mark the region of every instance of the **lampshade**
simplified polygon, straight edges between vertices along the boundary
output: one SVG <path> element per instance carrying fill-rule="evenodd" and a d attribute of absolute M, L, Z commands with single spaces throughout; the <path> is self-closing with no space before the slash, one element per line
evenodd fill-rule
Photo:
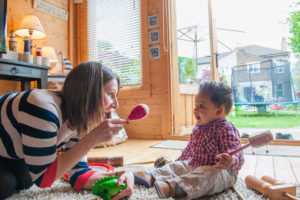
<path fill-rule="evenodd" d="M 50 59 L 50 63 L 57 62 L 58 62 L 58 60 L 57 56 L 53 47 L 49 47 L 46 46 L 42 47 L 42 57 L 46 57 Z"/>
<path fill-rule="evenodd" d="M 25 15 L 25 16 L 19 25 L 17 31 L 16 29 L 16 34 L 21 37 L 29 36 L 32 39 L 41 39 L 46 37 L 46 33 L 37 16 L 33 15 Z"/>

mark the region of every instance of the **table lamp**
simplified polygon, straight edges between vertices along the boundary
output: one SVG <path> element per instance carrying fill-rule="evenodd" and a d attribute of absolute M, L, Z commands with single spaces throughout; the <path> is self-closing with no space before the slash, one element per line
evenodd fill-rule
<path fill-rule="evenodd" d="M 18 28 L 15 33 L 19 36 L 22 37 L 29 36 L 30 40 L 30 50 L 32 53 L 32 44 L 31 40 L 34 39 L 42 39 L 46 37 L 46 34 L 44 29 L 40 22 L 39 18 L 38 17 L 34 15 L 28 14 L 29 15 L 25 15 L 25 16 L 19 25 Z"/>
<path fill-rule="evenodd" d="M 52 63 L 58 62 L 58 59 L 55 51 L 53 47 L 44 46 L 43 48 L 42 46 L 42 57 L 44 57 L 49 58 L 51 64 Z"/>
<path fill-rule="evenodd" d="M 42 46 L 42 57 L 44 58 L 48 58 L 49 60 L 49 64 L 51 68 L 49 72 L 49 74 L 58 73 L 60 70 L 61 72 L 61 67 L 58 67 L 57 64 L 58 60 L 57 55 L 53 47 L 44 46 L 43 48 Z M 47 63 L 44 63 L 42 64 L 47 66 Z"/>

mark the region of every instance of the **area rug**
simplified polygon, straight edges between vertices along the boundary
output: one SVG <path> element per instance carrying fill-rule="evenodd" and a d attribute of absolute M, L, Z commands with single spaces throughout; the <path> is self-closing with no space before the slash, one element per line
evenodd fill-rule
<path fill-rule="evenodd" d="M 72 189 L 68 183 L 62 180 L 57 180 L 51 188 L 43 189 L 33 186 L 29 189 L 14 193 L 11 197 L 5 200 L 66 200 L 93 200 L 97 198 L 88 190 L 79 192 L 79 193 Z M 159 199 L 155 190 L 153 187 L 149 189 L 143 187 L 135 186 L 133 194 L 128 200 L 154 200 Z M 247 188 L 242 178 L 239 178 L 235 186 L 238 191 L 248 200 L 266 200 L 263 196 Z M 237 193 L 230 189 L 222 193 L 211 196 L 199 198 L 199 200 L 233 200 L 238 199 Z M 116 168 L 116 170 L 126 170 L 133 171 L 144 170 L 148 170 L 152 168 L 140 166 L 126 166 L 122 167 Z"/>
<path fill-rule="evenodd" d="M 267 145 L 269 146 L 264 146 L 256 148 L 251 148 L 251 147 L 244 150 L 243 149 L 244 154 L 249 155 L 255 154 L 256 155 L 274 156 L 293 157 L 300 157 L 300 146 L 289 146 L 271 145 Z M 186 146 L 188 142 L 189 141 L 171 140 L 166 140 L 152 146 L 150 147 L 155 148 L 168 149 L 179 150 L 183 150 Z"/>

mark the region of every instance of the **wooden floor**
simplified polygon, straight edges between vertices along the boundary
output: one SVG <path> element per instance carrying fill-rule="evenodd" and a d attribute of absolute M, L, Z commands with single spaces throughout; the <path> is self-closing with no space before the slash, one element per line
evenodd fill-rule
<path fill-rule="evenodd" d="M 290 183 L 300 185 L 300 157 L 267 156 L 245 155 L 245 162 L 242 169 L 239 174 L 241 177 L 245 177 L 248 175 L 253 175 L 259 178 L 264 175 L 270 176 L 285 183 Z M 163 156 L 167 157 L 174 160 L 181 154 L 181 150 L 160 149 L 156 148 L 150 148 L 154 145 L 163 141 L 164 140 L 150 140 L 130 139 L 125 142 L 112 147 L 100 148 L 96 148 L 90 151 L 88 155 L 90 157 L 101 157 L 106 156 L 110 157 L 117 156 L 124 156 L 124 165 L 148 161 L 155 161 L 158 157 Z M 153 166 L 153 164 L 148 164 L 147 166 Z"/>

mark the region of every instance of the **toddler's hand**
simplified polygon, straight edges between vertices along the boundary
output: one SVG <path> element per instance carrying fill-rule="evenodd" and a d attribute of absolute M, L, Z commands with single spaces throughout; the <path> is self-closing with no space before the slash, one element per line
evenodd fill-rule
<path fill-rule="evenodd" d="M 230 168 L 233 164 L 234 163 L 234 159 L 228 154 L 227 153 L 224 153 L 216 155 L 216 165 L 214 165 L 215 168 L 222 169 L 226 169 Z"/>

